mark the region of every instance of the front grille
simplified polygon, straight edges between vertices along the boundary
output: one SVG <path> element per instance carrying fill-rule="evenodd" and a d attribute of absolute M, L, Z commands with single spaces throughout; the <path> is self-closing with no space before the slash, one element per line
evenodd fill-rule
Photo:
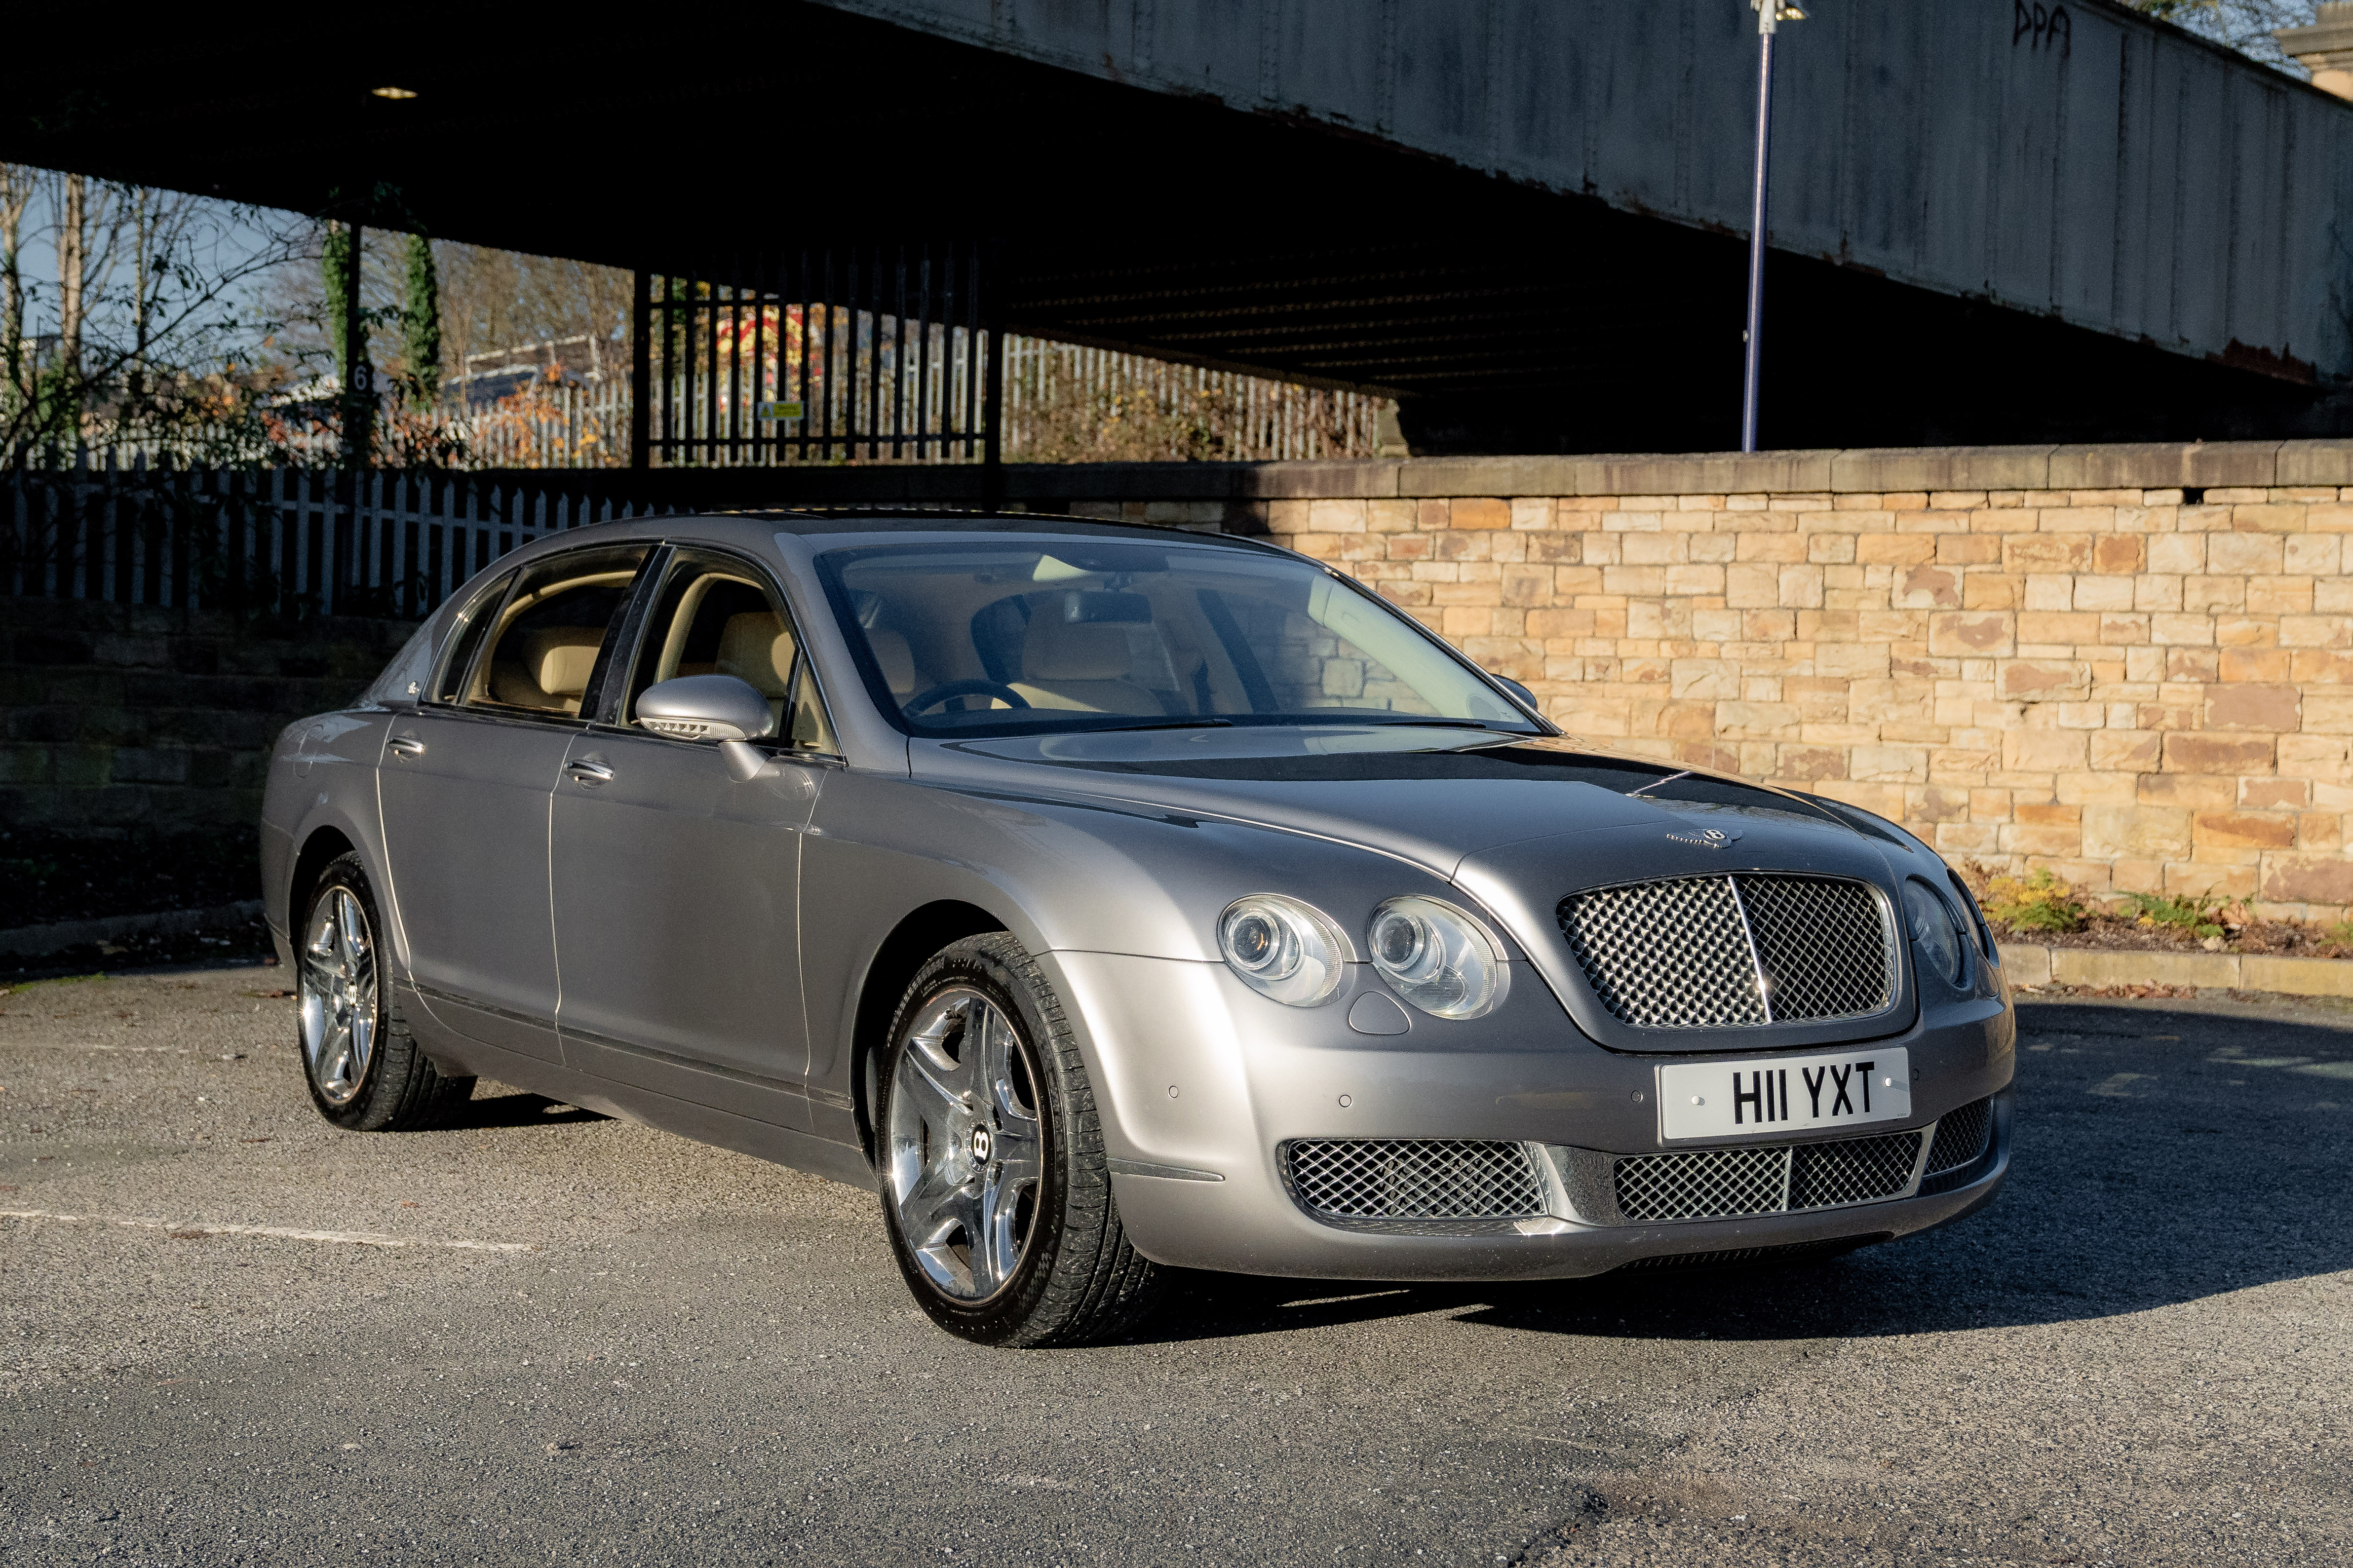
<path fill-rule="evenodd" d="M 1613 1164 L 1613 1188 L 1621 1216 L 1630 1223 L 1744 1217 L 1857 1205 L 1900 1196 L 1910 1185 L 1924 1133 L 1923 1130 L 1809 1144 L 1707 1149 L 1620 1157 Z"/>
<path fill-rule="evenodd" d="M 1700 1269 L 1794 1262 L 1831 1257 L 1890 1239 L 1892 1236 L 1885 1233 L 1873 1236 L 1642 1258 L 1620 1266 L 1617 1272 L 1694 1268 Z"/>
<path fill-rule="evenodd" d="M 1933 1177 L 1973 1163 L 1983 1156 L 1992 1128 L 1992 1106 L 1990 1098 L 1973 1102 L 1947 1114 L 1939 1121 L 1925 1172 Z"/>
<path fill-rule="evenodd" d="M 1545 1187 L 1525 1144 L 1507 1141 L 1403 1140 L 1303 1140 L 1289 1144 L 1285 1162 L 1293 1190 L 1303 1206 L 1319 1216 L 1344 1221 L 1430 1221 L 1507 1220 L 1538 1215 L 1545 1212 Z"/>
<path fill-rule="evenodd" d="M 1564 898 L 1556 910 L 1562 933 L 1596 995 L 1613 1017 L 1634 1027 L 1669 1029 L 1752 1026 L 1868 1016 L 1884 1010 L 1894 999 L 1895 942 L 1890 916 L 1869 885 L 1849 879 L 1783 874 L 1735 873 L 1608 888 Z"/>

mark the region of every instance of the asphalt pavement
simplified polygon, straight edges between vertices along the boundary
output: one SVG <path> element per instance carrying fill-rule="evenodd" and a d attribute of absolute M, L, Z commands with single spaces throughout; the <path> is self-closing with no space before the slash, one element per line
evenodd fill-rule
<path fill-rule="evenodd" d="M 942 1334 L 912 1306 L 867 1194 L 486 1083 L 459 1126 L 423 1134 L 344 1134 L 313 1114 L 301 1086 L 282 970 L 246 967 L 38 984 L 0 999 L 0 1563 L 1184 1563 L 1499 1564 L 2330 1563 L 2353 1556 L 2348 1436 L 2353 1012 L 2294 1005 L 2031 1003 L 2023 1006 L 2016 1161 L 2001 1198 L 1961 1226 L 1809 1268 L 1457 1289 L 1195 1279 L 1132 1343 L 1077 1352 L 989 1351 Z"/>

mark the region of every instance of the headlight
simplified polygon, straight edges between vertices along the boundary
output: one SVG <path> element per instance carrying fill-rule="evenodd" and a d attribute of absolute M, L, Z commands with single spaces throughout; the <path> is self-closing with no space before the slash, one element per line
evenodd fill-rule
<path fill-rule="evenodd" d="M 1981 909 L 1958 875 L 1948 870 L 1948 875 L 1955 896 L 1969 920 L 1979 951 L 1990 962 L 2000 963 L 1999 948 L 1985 921 Z"/>
<path fill-rule="evenodd" d="M 1436 1017 L 1459 1019 L 1478 1017 L 1499 1006 L 1508 989 L 1508 969 L 1500 945 L 1477 919 L 1450 904 L 1420 897 L 1400 897 L 1385 901 L 1373 914 L 1368 942 L 1374 965 L 1400 997 Z"/>
<path fill-rule="evenodd" d="M 1926 884 L 1915 879 L 1907 879 L 1903 889 L 1907 921 L 1923 966 L 1949 983 L 1957 983 L 1961 973 L 1962 947 L 1960 935 L 1947 903 Z"/>
<path fill-rule="evenodd" d="M 1273 999 L 1295 1006 L 1314 1006 L 1328 1001 L 1338 990 L 1348 949 L 1339 928 L 1321 911 L 1301 900 L 1279 895 L 1262 894 L 1238 899 L 1224 910 L 1219 925 L 1219 948 L 1227 963 L 1243 982 Z"/>

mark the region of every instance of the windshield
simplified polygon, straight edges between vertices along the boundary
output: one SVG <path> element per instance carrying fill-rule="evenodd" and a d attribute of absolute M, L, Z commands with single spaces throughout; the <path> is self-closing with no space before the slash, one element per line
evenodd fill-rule
<path fill-rule="evenodd" d="M 1308 561 L 1231 548 L 1069 538 L 1043 542 L 992 539 L 831 551 L 818 564 L 872 692 L 901 726 L 918 735 L 1007 735 L 1052 731 L 1199 724 L 1439 722 L 1535 734 L 1541 727 L 1415 622 Z"/>

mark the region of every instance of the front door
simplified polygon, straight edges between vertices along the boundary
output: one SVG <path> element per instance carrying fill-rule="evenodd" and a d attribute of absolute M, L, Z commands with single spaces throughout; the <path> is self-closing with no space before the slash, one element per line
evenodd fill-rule
<path fill-rule="evenodd" d="M 476 1040 L 550 1060 L 562 1059 L 554 1026 L 559 984 L 547 892 L 549 804 L 597 670 L 598 657 L 629 597 L 632 581 L 649 547 L 636 545 L 563 552 L 509 575 L 477 601 L 430 701 L 390 724 L 379 773 L 389 880 L 413 982 L 427 1009 L 445 1026 Z"/>
<path fill-rule="evenodd" d="M 806 1128 L 807 1036 L 802 1007 L 797 906 L 802 840 L 835 750 L 785 605 L 761 568 L 718 552 L 679 550 L 670 559 L 627 686 L 608 699 L 610 720 L 576 736 L 554 793 L 550 839 L 554 919 L 564 987 L 560 1020 L 567 1063 L 625 1082 L 781 1125 Z M 670 739 L 633 727 L 635 700 L 659 680 L 706 672 L 737 675 L 770 698 L 776 733 L 763 744 L 776 764 L 754 781 L 737 782 L 714 743 Z"/>

